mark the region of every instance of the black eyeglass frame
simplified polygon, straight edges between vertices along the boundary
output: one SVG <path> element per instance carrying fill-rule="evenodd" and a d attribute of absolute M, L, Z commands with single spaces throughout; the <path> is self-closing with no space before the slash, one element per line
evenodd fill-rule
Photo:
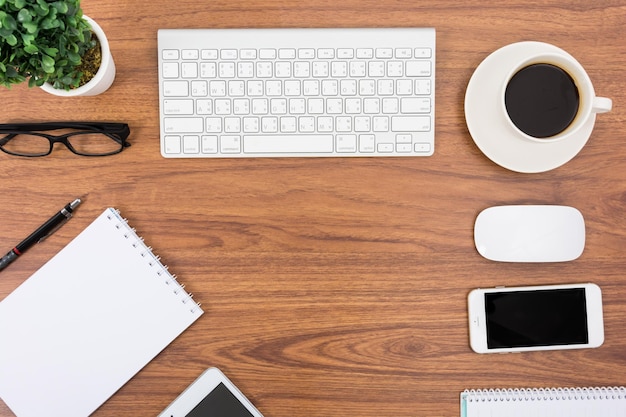
<path fill-rule="evenodd" d="M 0 124 L 0 135 L 5 136 L 0 139 L 0 150 L 11 155 L 26 157 L 39 157 L 49 155 L 53 149 L 54 143 L 62 143 L 73 153 L 82 156 L 93 156 L 93 157 L 113 155 L 122 152 L 124 148 L 132 145 L 126 141 L 130 133 L 130 129 L 127 123 L 99 122 L 47 122 L 45 123 L 28 123 Z M 68 139 L 69 137 L 87 133 L 99 133 L 104 135 L 119 143 L 121 147 L 117 150 L 112 152 L 101 154 L 92 154 L 82 153 L 76 150 L 71 144 Z M 6 150 L 3 146 L 7 141 L 11 135 L 15 136 L 20 134 L 27 134 L 39 136 L 48 139 L 50 146 L 47 153 L 31 154 L 24 154 L 16 153 Z M 58 135 L 47 134 L 42 132 L 60 129 L 72 129 L 76 131 Z"/>

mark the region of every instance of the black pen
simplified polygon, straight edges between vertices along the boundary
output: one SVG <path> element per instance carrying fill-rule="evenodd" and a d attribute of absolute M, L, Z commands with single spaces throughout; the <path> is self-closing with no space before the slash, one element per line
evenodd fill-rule
<path fill-rule="evenodd" d="M 68 220 L 72 217 L 72 213 L 81 202 L 81 199 L 77 199 L 68 204 L 25 239 L 17 245 L 3 257 L 0 260 L 0 270 L 4 269 L 7 266 L 19 256 L 36 243 L 40 242 L 59 228 Z"/>

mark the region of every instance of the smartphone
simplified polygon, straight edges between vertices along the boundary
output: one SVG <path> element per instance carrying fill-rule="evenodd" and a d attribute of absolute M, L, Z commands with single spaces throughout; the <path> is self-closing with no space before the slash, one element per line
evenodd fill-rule
<path fill-rule="evenodd" d="M 574 284 L 481 289 L 472 290 L 468 296 L 470 346 L 476 353 L 499 353 L 564 349 L 593 348 L 600 346 L 604 340 L 604 331 L 601 289 L 595 284 Z"/>
<path fill-rule="evenodd" d="M 208 368 L 164 410 L 157 417 L 264 417 L 225 375 L 218 368 Z"/>

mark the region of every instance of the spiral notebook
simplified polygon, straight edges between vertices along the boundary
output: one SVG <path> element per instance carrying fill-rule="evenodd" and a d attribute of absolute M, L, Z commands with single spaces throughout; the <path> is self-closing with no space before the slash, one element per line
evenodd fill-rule
<path fill-rule="evenodd" d="M 626 417 L 626 387 L 586 387 L 584 388 L 544 388 L 469 390 L 461 392 L 461 417 L 605 417 Z"/>
<path fill-rule="evenodd" d="M 188 327 L 202 315 L 203 311 L 116 210 L 108 208 L 73 240 L 0 303 L 0 397 L 18 417 L 83 417 L 92 413 Z"/>

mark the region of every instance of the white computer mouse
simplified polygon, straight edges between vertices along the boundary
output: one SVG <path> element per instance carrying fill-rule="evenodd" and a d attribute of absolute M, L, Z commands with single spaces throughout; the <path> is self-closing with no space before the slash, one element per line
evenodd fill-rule
<path fill-rule="evenodd" d="M 572 207 L 555 205 L 507 205 L 487 208 L 480 213 L 476 220 L 474 230 L 474 239 L 477 250 L 485 258 L 496 261 L 509 262 L 560 262 L 574 260 L 582 254 L 585 244 L 585 226 L 584 219 L 580 211 Z"/>

